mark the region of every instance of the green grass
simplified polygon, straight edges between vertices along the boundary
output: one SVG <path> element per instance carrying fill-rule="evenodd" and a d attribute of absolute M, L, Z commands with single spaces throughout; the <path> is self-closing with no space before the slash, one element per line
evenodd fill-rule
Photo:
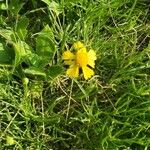
<path fill-rule="evenodd" d="M 56 0 L 51 3 L 51 0 L 30 0 L 24 1 L 15 0 L 11 1 L 0 1 L 0 150 L 60 150 L 142 150 L 150 150 L 150 42 L 150 5 L 149 0 L 64 0 Z M 63 64 L 61 57 L 62 53 L 76 41 L 83 41 L 88 48 L 92 48 L 96 51 L 97 55 L 95 74 L 91 79 L 85 80 L 81 77 L 77 79 L 71 79 L 65 75 L 66 68 Z M 23 82 L 27 77 L 30 82 Z"/>

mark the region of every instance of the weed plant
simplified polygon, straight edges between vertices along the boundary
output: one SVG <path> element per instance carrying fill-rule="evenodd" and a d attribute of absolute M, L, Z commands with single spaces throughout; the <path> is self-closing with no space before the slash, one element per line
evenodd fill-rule
<path fill-rule="evenodd" d="M 77 150 L 150 150 L 150 46 L 150 0 L 46 0 L 1 0 L 0 3 L 0 150 Z M 70 48 L 72 44 L 77 41 L 82 41 L 87 47 L 95 50 L 97 57 L 95 68 L 95 74 L 91 79 L 86 80 L 81 76 L 78 78 L 71 78 L 66 75 L 66 67 L 63 63 L 62 57 L 62 53 Z"/>

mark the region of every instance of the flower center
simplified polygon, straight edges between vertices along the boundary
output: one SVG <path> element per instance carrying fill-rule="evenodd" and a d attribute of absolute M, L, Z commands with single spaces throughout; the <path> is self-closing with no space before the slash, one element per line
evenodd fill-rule
<path fill-rule="evenodd" d="M 81 49 L 81 51 L 79 50 L 76 55 L 76 62 L 79 67 L 82 67 L 87 65 L 88 61 L 88 56 L 86 51 L 82 51 Z"/>

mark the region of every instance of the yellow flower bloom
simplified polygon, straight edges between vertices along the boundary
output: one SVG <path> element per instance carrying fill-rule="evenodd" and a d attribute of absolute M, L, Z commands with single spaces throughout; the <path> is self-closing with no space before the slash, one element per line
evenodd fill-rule
<path fill-rule="evenodd" d="M 79 41 L 78 41 L 73 44 L 73 48 L 77 50 L 81 48 L 84 48 L 84 44 Z"/>
<path fill-rule="evenodd" d="M 84 44 L 79 41 L 75 43 L 74 42 L 73 47 L 76 51 L 76 53 L 74 54 L 68 50 L 63 53 L 62 59 L 63 59 L 65 64 L 70 66 L 66 73 L 71 77 L 78 77 L 79 75 L 79 68 L 81 68 L 85 79 L 89 79 L 90 78 L 94 75 L 94 71 L 90 68 L 92 67 L 93 69 L 95 66 L 96 54 L 94 50 L 92 50 L 92 49 L 87 52 L 86 48 L 85 48 Z"/>

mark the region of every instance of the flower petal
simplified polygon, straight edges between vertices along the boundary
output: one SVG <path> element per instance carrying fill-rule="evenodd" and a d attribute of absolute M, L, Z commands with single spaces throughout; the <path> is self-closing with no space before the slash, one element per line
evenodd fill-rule
<path fill-rule="evenodd" d="M 65 60 L 64 63 L 66 65 L 72 65 L 76 62 L 73 60 Z"/>
<path fill-rule="evenodd" d="M 79 67 L 87 66 L 88 62 L 88 54 L 86 50 L 86 48 L 82 48 L 76 52 L 76 64 L 80 66 Z"/>
<path fill-rule="evenodd" d="M 85 79 L 88 80 L 86 79 L 90 78 L 92 78 L 90 77 L 94 75 L 94 71 L 88 67 L 86 66 L 84 67 L 82 67 L 83 74 Z"/>
<path fill-rule="evenodd" d="M 74 66 L 70 66 L 70 67 L 67 71 L 67 75 L 71 77 L 78 77 L 79 73 L 79 67 L 76 65 L 72 65 Z"/>
<path fill-rule="evenodd" d="M 87 51 L 85 47 L 80 48 L 77 52 L 78 53 L 87 53 Z"/>
<path fill-rule="evenodd" d="M 63 53 L 62 58 L 64 60 L 70 60 L 75 59 L 75 55 L 71 52 L 68 50 Z"/>
<path fill-rule="evenodd" d="M 95 51 L 91 49 L 88 53 L 88 57 L 92 60 L 96 60 L 97 59 Z"/>
<path fill-rule="evenodd" d="M 88 65 L 92 67 L 93 69 L 95 66 L 95 62 L 93 60 L 89 59 L 88 60 Z"/>
<path fill-rule="evenodd" d="M 92 67 L 93 69 L 95 66 L 95 61 L 97 58 L 96 59 L 96 54 L 94 50 L 90 50 L 88 53 L 88 65 Z"/>
<path fill-rule="evenodd" d="M 74 49 L 78 49 L 77 50 L 82 48 L 85 47 L 84 44 L 79 41 L 78 41 L 74 43 L 73 46 Z"/>

